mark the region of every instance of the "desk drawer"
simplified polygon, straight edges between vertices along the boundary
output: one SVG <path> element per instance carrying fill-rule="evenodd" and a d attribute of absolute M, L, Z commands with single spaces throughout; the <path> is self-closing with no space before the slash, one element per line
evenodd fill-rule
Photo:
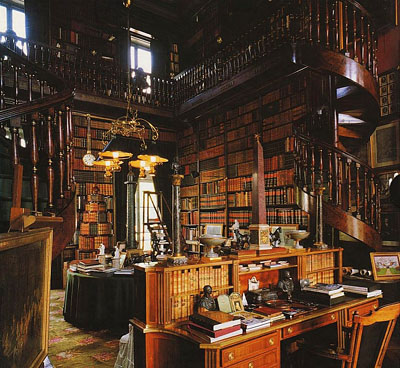
<path fill-rule="evenodd" d="M 279 360 L 278 352 L 277 350 L 273 350 L 263 354 L 230 366 L 230 368 L 263 368 L 267 367 L 270 368 L 274 368 L 278 366 Z"/>
<path fill-rule="evenodd" d="M 337 312 L 333 312 L 325 315 L 289 326 L 282 329 L 282 338 L 284 339 L 292 337 L 311 330 L 331 324 L 337 322 L 338 317 Z"/>
<path fill-rule="evenodd" d="M 221 350 L 221 361 L 223 367 L 230 366 L 239 362 L 246 359 L 262 354 L 264 355 L 268 352 L 274 352 L 275 355 L 279 354 L 279 337 L 277 332 L 269 334 L 231 347 Z M 242 367 L 240 364 L 236 367 Z"/>
<path fill-rule="evenodd" d="M 351 326 L 352 322 L 353 316 L 356 313 L 361 316 L 364 316 L 377 309 L 379 305 L 378 301 L 377 300 L 373 300 L 372 302 L 366 303 L 362 305 L 353 307 L 348 309 L 347 322 L 347 326 Z"/>

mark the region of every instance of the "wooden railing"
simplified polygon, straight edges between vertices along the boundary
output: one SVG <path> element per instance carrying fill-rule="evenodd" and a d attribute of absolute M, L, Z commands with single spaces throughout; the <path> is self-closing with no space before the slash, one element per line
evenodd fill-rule
<path fill-rule="evenodd" d="M 289 1 L 274 14 L 208 59 L 182 72 L 175 77 L 176 85 L 175 94 L 176 104 L 180 104 L 211 88 L 229 79 L 260 59 L 267 57 L 286 45 L 293 47 L 297 44 L 304 44 L 316 46 L 340 53 L 362 65 L 376 78 L 377 74 L 376 52 L 377 46 L 377 36 L 370 16 L 363 7 L 355 1 L 347 0 L 299 0 L 295 1 Z"/>
<path fill-rule="evenodd" d="M 38 42 L 34 42 L 4 33 L 0 33 L 0 41 L 11 50 L 18 54 L 32 63 L 56 75 L 64 81 L 69 87 L 89 93 L 125 100 L 129 97 L 128 70 L 122 64 L 109 58 L 103 58 L 98 55 L 93 55 L 89 53 L 84 54 L 78 50 L 75 52 L 64 49 L 60 47 L 52 47 Z M 134 87 L 134 76 L 136 71 L 132 68 L 131 73 L 131 95 L 135 103 L 140 104 L 145 104 L 163 107 L 173 107 L 174 103 L 173 98 L 173 80 L 165 80 L 149 73 L 145 73 L 149 88 L 140 90 Z"/>
<path fill-rule="evenodd" d="M 370 167 L 352 155 L 342 151 L 330 145 L 301 134 L 295 134 L 295 175 L 297 184 L 307 193 L 314 194 L 317 186 L 323 185 L 325 187 L 324 196 L 324 200 L 333 205 L 339 207 L 344 211 L 371 226 L 379 232 L 380 230 L 380 184 L 378 178 Z"/>
<path fill-rule="evenodd" d="M 63 80 L 44 69 L 39 65 L 31 63 L 22 56 L 16 54 L 7 47 L 0 44 L 0 122 L 10 126 L 12 134 L 12 157 L 14 168 L 20 164 L 22 148 L 19 144 L 19 129 L 23 129 L 28 144 L 27 149 L 29 153 L 25 159 L 30 159 L 32 204 L 33 211 L 38 212 L 39 188 L 39 171 L 47 174 L 47 210 L 56 213 L 60 208 L 56 202 L 57 198 L 63 199 L 67 192 L 71 190 L 73 182 L 72 167 L 72 121 L 71 110 L 68 104 L 73 99 L 73 91 L 66 86 Z"/>

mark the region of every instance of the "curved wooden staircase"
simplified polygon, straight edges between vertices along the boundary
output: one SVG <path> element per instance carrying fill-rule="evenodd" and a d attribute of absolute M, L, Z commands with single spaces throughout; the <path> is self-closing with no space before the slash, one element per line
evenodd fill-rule
<path fill-rule="evenodd" d="M 74 187 L 72 173 L 72 113 L 69 105 L 73 97 L 73 91 L 66 86 L 63 80 L 5 46 L 0 44 L 0 124 L 9 126 L 11 131 L 11 140 L 2 139 L 8 147 L 14 170 L 13 189 L 13 201 L 10 216 L 10 229 L 21 230 L 29 223 L 29 228 L 49 226 L 53 228 L 53 260 L 71 240 L 75 231 L 74 194 Z M 32 208 L 21 208 L 22 176 L 31 177 L 31 188 Z M 19 144 L 20 140 L 19 133 L 22 129 L 27 142 L 27 148 L 23 147 Z M 41 206 L 43 192 L 47 192 L 46 207 Z M 39 177 L 47 177 L 47 182 L 42 182 Z"/>

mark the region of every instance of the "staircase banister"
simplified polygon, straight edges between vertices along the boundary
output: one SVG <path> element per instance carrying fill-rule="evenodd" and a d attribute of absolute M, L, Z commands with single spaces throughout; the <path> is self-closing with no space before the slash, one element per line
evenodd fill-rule
<path fill-rule="evenodd" d="M 358 1 L 354 0 L 343 0 L 343 1 L 348 3 L 352 5 L 358 9 L 359 11 L 360 9 L 361 14 L 367 17 L 373 22 L 374 18 L 363 5 L 361 5 Z"/>
<path fill-rule="evenodd" d="M 45 80 L 49 84 L 53 86 L 58 90 L 62 90 L 66 87 L 64 80 L 55 75 L 47 70 L 34 63 L 33 63 L 26 58 L 18 54 L 1 44 L 0 45 L 0 55 L 6 55 L 12 59 L 12 63 L 18 66 L 23 67 L 26 72 L 36 76 L 39 80 Z"/>
<path fill-rule="evenodd" d="M 325 148 L 346 158 L 349 159 L 354 162 L 359 164 L 364 167 L 368 169 L 369 171 L 374 172 L 374 170 L 366 163 L 362 161 L 355 156 L 349 153 L 343 151 L 330 144 L 321 141 L 309 136 L 303 134 L 296 131 L 295 136 L 303 140 Z"/>
<path fill-rule="evenodd" d="M 66 101 L 72 99 L 76 91 L 72 89 L 65 89 L 64 91 L 29 102 L 22 104 L 16 105 L 0 111 L 0 122 L 19 116 L 35 112 L 39 110 L 43 110 L 49 108 Z"/>

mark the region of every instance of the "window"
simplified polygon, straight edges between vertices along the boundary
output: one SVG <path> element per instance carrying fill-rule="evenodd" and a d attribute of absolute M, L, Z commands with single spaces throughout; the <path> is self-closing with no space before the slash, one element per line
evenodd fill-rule
<path fill-rule="evenodd" d="M 131 42 L 130 57 L 131 69 L 137 70 L 141 68 L 143 72 L 151 74 L 152 70 L 152 57 L 150 49 L 150 44 L 152 37 L 150 34 L 137 30 L 131 29 Z M 141 76 L 135 71 L 131 74 L 133 78 Z M 150 76 L 146 76 L 146 83 L 150 86 Z M 143 89 L 143 93 L 144 92 L 150 93 L 150 87 Z"/>
<path fill-rule="evenodd" d="M 136 203 L 140 204 L 136 208 L 136 213 L 137 225 L 136 227 L 138 235 L 138 241 L 142 249 L 147 250 L 151 250 L 151 237 L 150 233 L 147 228 L 148 227 L 144 225 L 144 221 L 148 221 L 149 219 L 156 219 L 157 218 L 157 214 L 152 204 L 158 207 L 158 200 L 157 195 L 151 194 L 153 202 L 149 201 L 148 220 L 147 215 L 147 210 L 145 200 L 144 192 L 155 192 L 155 189 L 153 179 L 150 175 L 145 178 L 139 178 L 138 185 L 136 193 Z"/>
<path fill-rule="evenodd" d="M 24 3 L 20 1 L 15 1 L 1 2 L 0 0 L 0 32 L 6 33 L 12 31 L 17 37 L 25 39 L 26 37 L 26 33 L 25 14 L 23 8 L 19 7 Z M 22 49 L 25 54 L 27 54 L 27 47 L 25 42 L 19 41 L 16 44 L 19 49 Z M 5 35 L 0 37 L 0 42 L 4 43 L 6 39 Z"/>

